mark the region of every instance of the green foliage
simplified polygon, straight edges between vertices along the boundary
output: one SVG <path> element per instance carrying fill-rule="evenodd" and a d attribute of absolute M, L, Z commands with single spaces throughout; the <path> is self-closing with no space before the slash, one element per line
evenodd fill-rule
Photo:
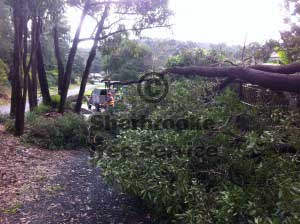
<path fill-rule="evenodd" d="M 59 105 L 61 98 L 61 96 L 57 94 L 58 95 L 52 95 L 51 98 L 52 107 L 55 108 L 57 108 Z"/>
<path fill-rule="evenodd" d="M 118 120 L 122 120 L 127 117 L 136 119 L 142 114 L 150 121 L 161 126 L 162 120 L 169 119 L 176 121 L 183 119 L 188 120 L 192 125 L 199 122 L 203 124 L 208 121 L 213 121 L 208 125 L 204 125 L 200 128 L 172 129 L 141 127 L 127 129 L 119 127 L 116 133 L 110 138 L 105 139 L 98 147 L 98 164 L 103 170 L 104 177 L 111 183 L 119 185 L 125 192 L 130 193 L 140 198 L 152 209 L 169 223 L 253 223 L 298 223 L 300 219 L 300 174 L 298 150 L 300 146 L 298 125 L 300 121 L 299 113 L 288 112 L 278 108 L 249 108 L 241 104 L 236 94 L 231 91 L 227 91 L 221 96 L 215 97 L 210 94 L 212 84 L 198 80 L 183 80 L 170 83 L 170 87 L 173 91 L 159 104 L 146 104 L 134 94 L 134 89 L 128 90 L 127 103 L 131 105 L 127 114 L 123 115 L 117 114 L 114 118 Z"/>
<path fill-rule="evenodd" d="M 283 50 L 278 50 L 277 52 L 279 56 L 282 63 L 285 64 L 289 64 L 290 62 L 290 60 L 287 52 Z"/>
<path fill-rule="evenodd" d="M 2 124 L 6 122 L 9 118 L 9 116 L 8 115 L 4 115 L 0 113 L 0 124 Z"/>
<path fill-rule="evenodd" d="M 221 58 L 217 58 L 220 56 L 218 52 L 214 50 L 211 50 L 207 51 L 203 49 L 196 48 L 194 49 L 190 49 L 181 51 L 180 53 L 169 58 L 166 67 L 183 66 L 199 65 L 200 66 L 207 65 L 215 63 L 220 60 L 221 60 Z"/>
<path fill-rule="evenodd" d="M 8 67 L 0 58 L 0 84 L 8 84 Z"/>
<path fill-rule="evenodd" d="M 24 137 L 24 141 L 29 143 L 34 144 L 50 149 L 75 149 L 86 146 L 87 142 L 87 125 L 81 116 L 74 114 L 70 113 L 66 113 L 64 116 L 60 116 L 55 118 L 47 118 L 39 116 L 34 117 L 33 119 L 29 120 L 29 129 Z"/>
<path fill-rule="evenodd" d="M 151 68 L 152 58 L 152 54 L 148 48 L 140 44 L 136 41 L 132 41 L 127 39 L 122 41 L 117 47 L 113 46 L 109 49 L 105 49 L 103 57 L 103 70 L 107 70 L 112 73 L 112 79 L 117 80 L 136 80 L 139 74 L 148 70 Z"/>
<path fill-rule="evenodd" d="M 281 46 L 285 52 L 289 62 L 295 62 L 299 61 L 300 57 L 299 44 L 300 43 L 299 26 L 300 5 L 298 1 L 292 0 L 284 0 L 285 2 L 285 6 L 287 11 L 285 13 L 286 17 L 284 22 L 288 25 L 290 26 L 290 30 L 282 32 L 281 31 L 281 36 L 282 42 Z"/>
<path fill-rule="evenodd" d="M 5 129 L 6 131 L 13 134 L 14 132 L 15 134 L 15 120 L 13 119 L 6 119 L 4 123 Z"/>
<path fill-rule="evenodd" d="M 11 19 L 10 19 L 12 15 L 12 11 L 5 1 L 1 0 L 3 1 L 0 1 L 0 60 L 2 59 L 6 64 L 10 64 L 12 63 L 12 59 L 13 39 L 13 25 Z M 1 80 L 1 76 L 0 74 L 0 78 Z"/>
<path fill-rule="evenodd" d="M 58 83 L 58 73 L 57 69 L 52 69 L 54 70 L 48 70 L 47 73 L 47 80 L 50 88 L 51 87 L 57 87 Z"/>
<path fill-rule="evenodd" d="M 42 102 L 39 106 L 38 104 L 38 108 L 37 106 L 34 110 L 35 113 L 40 115 L 41 114 L 48 113 L 46 112 L 51 112 L 52 110 L 53 109 L 49 106 L 43 103 Z"/>

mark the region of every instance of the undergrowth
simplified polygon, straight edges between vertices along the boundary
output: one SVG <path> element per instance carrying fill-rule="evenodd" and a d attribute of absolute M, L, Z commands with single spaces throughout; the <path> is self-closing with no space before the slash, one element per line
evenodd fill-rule
<path fill-rule="evenodd" d="M 229 90 L 219 96 L 211 96 L 209 84 L 199 80 L 186 80 L 171 83 L 172 90 L 164 100 L 157 104 L 148 104 L 132 93 L 127 98 L 127 102 L 130 106 L 127 114 L 117 114 L 112 118 L 121 123 L 129 118 L 133 118 L 137 120 L 142 116 L 153 123 L 161 124 L 167 119 L 174 122 L 185 119 L 190 122 L 190 128 L 174 128 L 174 126 L 154 128 L 149 125 L 132 127 L 116 126 L 113 131 L 108 132 L 99 124 L 99 128 L 108 133 L 110 137 L 103 137 L 97 146 L 97 160 L 107 181 L 118 186 L 124 191 L 140 198 L 166 223 L 198 224 L 203 223 L 257 223 L 261 224 L 284 223 L 300 223 L 300 160 L 299 156 L 300 138 L 300 113 L 278 108 L 250 108 L 242 104 L 234 93 Z M 207 123 L 199 128 L 193 122 Z"/>
<path fill-rule="evenodd" d="M 70 113 L 65 113 L 64 116 L 58 116 L 54 118 L 49 118 L 32 114 L 28 118 L 28 129 L 25 134 L 23 138 L 25 142 L 41 146 L 50 149 L 76 149 L 87 145 L 87 124 L 81 116 L 76 114 Z"/>

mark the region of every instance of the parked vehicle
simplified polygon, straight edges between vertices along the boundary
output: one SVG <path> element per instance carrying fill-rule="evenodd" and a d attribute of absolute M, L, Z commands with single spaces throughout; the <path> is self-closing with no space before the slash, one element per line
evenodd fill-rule
<path fill-rule="evenodd" d="M 97 111 L 100 111 L 101 108 L 105 108 L 105 102 L 106 104 L 108 90 L 106 89 L 94 89 L 91 96 L 89 97 L 88 104 L 88 108 L 91 109 L 92 109 L 93 105 L 95 107 Z"/>
<path fill-rule="evenodd" d="M 108 92 L 112 93 L 116 101 L 117 100 L 122 100 L 123 98 L 123 87 L 121 86 L 119 81 L 106 81 L 104 80 L 100 83 L 105 85 L 104 89 L 100 89 L 98 88 L 93 90 L 93 91 L 88 101 L 88 107 L 90 111 L 94 105 L 97 111 L 100 111 L 101 108 L 106 108 L 107 96 Z"/>

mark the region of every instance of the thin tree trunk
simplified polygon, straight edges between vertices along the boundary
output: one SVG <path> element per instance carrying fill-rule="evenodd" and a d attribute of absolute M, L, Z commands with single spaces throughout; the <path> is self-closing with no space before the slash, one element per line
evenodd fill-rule
<path fill-rule="evenodd" d="M 61 99 L 59 107 L 59 112 L 62 113 L 64 112 L 64 109 L 67 98 L 68 91 L 70 83 L 73 66 L 77 50 L 79 42 L 80 42 L 80 36 L 82 25 L 87 13 L 89 6 L 89 0 L 86 1 L 85 6 L 81 16 L 80 22 L 77 29 L 70 52 L 68 58 L 67 62 L 66 67 L 65 73 L 63 79 L 63 84 L 62 88 Z"/>
<path fill-rule="evenodd" d="M 10 117 L 13 118 L 15 117 L 16 111 L 16 96 L 15 91 L 16 93 L 15 77 L 12 77 L 11 80 L 11 98 L 10 113 Z M 15 73 L 15 71 L 14 71 L 15 69 L 13 69 L 13 73 Z"/>
<path fill-rule="evenodd" d="M 37 36 L 37 23 L 36 14 L 34 14 L 32 21 L 31 46 L 31 55 L 31 79 L 29 75 L 28 78 L 28 92 L 30 108 L 30 111 L 33 111 L 34 108 L 38 106 L 37 91 L 37 46 L 36 42 Z"/>
<path fill-rule="evenodd" d="M 57 59 L 58 75 L 58 94 L 61 95 L 62 93 L 63 86 L 64 68 L 63 61 L 61 55 L 59 43 L 58 26 L 56 23 L 53 29 L 53 35 L 55 51 L 56 61 Z"/>
<path fill-rule="evenodd" d="M 38 75 L 41 91 L 43 99 L 43 102 L 48 105 L 51 105 L 51 100 L 47 78 L 46 72 L 44 64 L 43 54 L 42 53 L 42 49 L 40 41 L 40 36 L 41 22 L 39 18 L 37 32 L 38 32 L 37 39 L 36 38 L 37 44 L 37 65 Z"/>
<path fill-rule="evenodd" d="M 96 33 L 94 42 L 89 54 L 86 65 L 85 70 L 83 74 L 81 84 L 80 91 L 78 96 L 77 101 L 75 108 L 75 112 L 78 113 L 80 113 L 82 104 L 82 102 L 84 95 L 87 82 L 90 72 L 91 67 L 96 55 L 98 40 L 103 30 L 104 22 L 108 15 L 109 8 L 110 7 L 106 6 L 103 13 L 101 20 L 98 25 L 97 31 Z"/>

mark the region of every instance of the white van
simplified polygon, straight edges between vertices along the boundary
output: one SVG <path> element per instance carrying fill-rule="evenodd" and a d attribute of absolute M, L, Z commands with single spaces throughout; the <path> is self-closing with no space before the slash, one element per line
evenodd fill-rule
<path fill-rule="evenodd" d="M 101 108 L 105 108 L 105 104 L 107 100 L 107 96 L 108 90 L 104 89 L 96 89 L 94 90 L 93 90 L 92 94 L 89 99 L 88 104 L 88 108 L 91 109 L 92 109 L 92 106 L 94 106 L 98 112 Z"/>

